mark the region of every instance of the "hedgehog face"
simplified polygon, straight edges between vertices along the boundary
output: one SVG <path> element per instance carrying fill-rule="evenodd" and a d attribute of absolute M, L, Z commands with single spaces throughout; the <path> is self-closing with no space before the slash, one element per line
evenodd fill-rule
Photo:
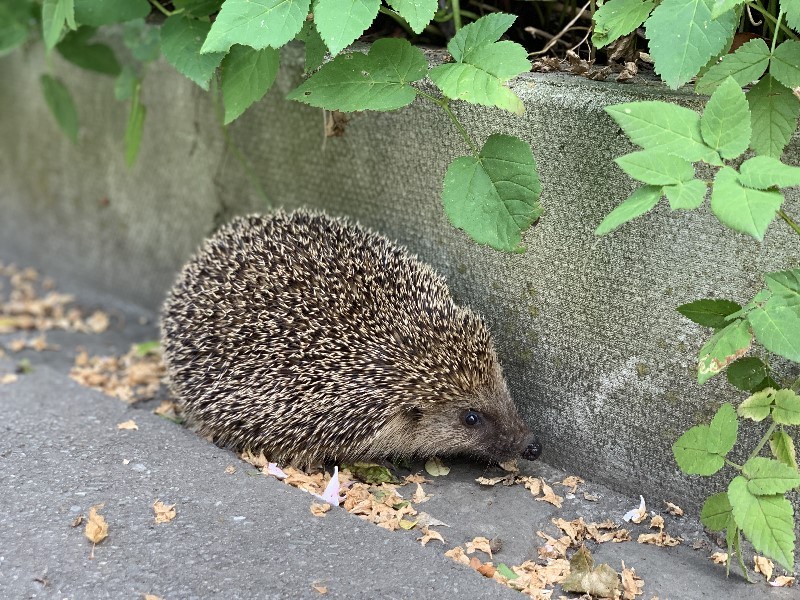
<path fill-rule="evenodd" d="M 461 401 L 417 410 L 414 417 L 413 437 L 420 441 L 420 454 L 451 455 L 468 455 L 497 462 L 521 457 L 532 461 L 541 453 L 541 446 L 522 421 L 506 392 L 490 399 L 484 396 L 466 398 Z"/>

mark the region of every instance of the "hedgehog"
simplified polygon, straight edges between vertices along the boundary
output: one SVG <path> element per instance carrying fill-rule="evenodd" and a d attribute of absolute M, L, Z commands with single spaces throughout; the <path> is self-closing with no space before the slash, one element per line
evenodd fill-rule
<path fill-rule="evenodd" d="M 520 417 L 511 398 L 488 328 L 476 313 L 454 303 L 444 279 L 410 253 L 383 236 L 346 219 L 331 217 L 321 212 L 302 210 L 240 217 L 221 228 L 205 242 L 180 273 L 162 308 L 161 335 L 170 389 L 190 421 L 222 447 L 263 453 L 273 462 L 302 466 L 369 460 L 421 459 L 436 456 L 462 455 L 499 462 L 518 457 L 535 460 L 542 448 Z"/>

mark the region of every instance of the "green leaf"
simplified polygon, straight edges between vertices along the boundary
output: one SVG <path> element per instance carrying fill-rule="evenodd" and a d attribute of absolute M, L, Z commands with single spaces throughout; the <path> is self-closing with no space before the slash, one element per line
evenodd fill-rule
<path fill-rule="evenodd" d="M 737 320 L 717 331 L 713 335 L 700 350 L 698 364 L 698 383 L 702 384 L 725 368 L 731 363 L 745 354 L 751 345 L 751 335 L 748 322 L 744 320 Z"/>
<path fill-rule="evenodd" d="M 773 455 L 782 463 L 791 467 L 798 471 L 798 466 L 795 448 L 793 439 L 782 429 L 774 432 L 770 438 L 770 449 Z"/>
<path fill-rule="evenodd" d="M 674 185 L 664 186 L 663 191 L 669 201 L 672 210 L 677 210 L 681 209 L 688 210 L 696 209 L 703 204 L 707 190 L 707 184 L 701 180 L 693 179 L 685 182 L 680 182 Z"/>
<path fill-rule="evenodd" d="M 766 70 L 769 64 L 770 54 L 769 48 L 764 40 L 760 38 L 755 38 L 741 45 L 735 52 L 723 56 L 720 62 L 712 66 L 696 83 L 695 92 L 708 95 L 730 76 L 741 87 L 759 79 Z"/>
<path fill-rule="evenodd" d="M 723 531 L 727 529 L 731 522 L 732 518 L 732 510 L 727 493 L 723 492 L 711 496 L 706 500 L 702 508 L 700 516 L 701 521 L 706 527 L 712 531 Z"/>
<path fill-rule="evenodd" d="M 71 30 L 76 28 L 73 0 L 44 0 L 42 7 L 42 19 L 43 37 L 47 50 L 51 49 L 58 43 L 65 24 L 69 23 Z"/>
<path fill-rule="evenodd" d="M 723 50 L 733 35 L 739 19 L 733 12 L 727 12 L 712 20 L 711 11 L 713 0 L 664 0 L 656 8 L 645 24 L 646 33 L 649 40 L 650 53 L 655 63 L 655 70 L 672 89 L 676 89 L 687 82 L 699 72 L 702 67 Z"/>
<path fill-rule="evenodd" d="M 80 24 L 92 26 L 98 26 L 129 21 L 135 19 L 146 17 L 150 12 L 151 6 L 148 0 L 74 0 L 75 20 Z"/>
<path fill-rule="evenodd" d="M 141 62 L 149 62 L 157 59 L 160 55 L 160 29 L 146 24 L 143 19 L 136 19 L 127 22 L 122 25 L 123 33 L 123 41 L 125 45 L 136 59 Z"/>
<path fill-rule="evenodd" d="M 739 304 L 729 300 L 721 299 L 702 299 L 678 306 L 676 310 L 685 317 L 696 323 L 706 327 L 711 327 L 715 329 L 720 329 L 725 327 L 730 324 L 726 319 L 726 317 L 742 309 Z"/>
<path fill-rule="evenodd" d="M 504 563 L 499 563 L 497 569 L 498 573 L 507 579 L 512 580 L 520 577 Z"/>
<path fill-rule="evenodd" d="M 723 167 L 716 175 L 711 196 L 711 210 L 722 223 L 733 229 L 748 234 L 761 242 L 768 227 L 774 219 L 784 199 L 780 192 L 756 190 L 742 186 L 739 182 L 737 172 L 729 167 Z"/>
<path fill-rule="evenodd" d="M 751 141 L 751 148 L 758 154 L 780 158 L 786 145 L 797 126 L 797 121 L 800 114 L 800 103 L 791 90 L 782 85 L 770 75 L 765 75 L 747 94 L 747 99 L 750 105 L 753 133 Z"/>
<path fill-rule="evenodd" d="M 727 370 L 727 378 L 729 383 L 735 387 L 742 390 L 752 392 L 762 383 L 767 376 L 767 368 L 763 361 L 756 357 L 743 357 L 730 364 Z"/>
<path fill-rule="evenodd" d="M 313 21 L 305 21 L 301 31 L 297 34 L 296 38 L 304 43 L 305 47 L 305 59 L 304 72 L 307 74 L 321 66 L 323 63 L 327 49 L 315 26 Z"/>
<path fill-rule="evenodd" d="M 615 161 L 630 177 L 651 185 L 672 185 L 693 179 L 695 175 L 693 165 L 680 157 L 653 150 L 644 150 L 635 152 L 616 158 Z"/>
<path fill-rule="evenodd" d="M 753 394 L 740 404 L 738 411 L 739 416 L 758 422 L 764 420 L 771 412 L 774 405 L 776 390 L 771 388 L 767 388 Z"/>
<path fill-rule="evenodd" d="M 782 495 L 756 496 L 749 492 L 747 479 L 738 475 L 731 482 L 728 489 L 728 495 L 735 521 L 758 552 L 774 559 L 787 569 L 793 571 L 794 561 L 793 555 L 795 542 L 793 511 L 791 504 Z"/>
<path fill-rule="evenodd" d="M 757 340 L 769 350 L 796 362 L 800 362 L 800 290 L 789 288 L 791 280 L 786 278 L 788 274 L 795 274 L 798 270 L 767 274 L 765 277 L 770 288 L 774 292 L 765 303 L 748 314 L 748 320 L 751 324 Z"/>
<path fill-rule="evenodd" d="M 524 106 L 519 98 L 504 84 L 509 79 L 531 69 L 525 49 L 519 44 L 508 41 L 496 41 L 514 19 L 510 14 L 494 13 L 463 27 L 448 44 L 448 49 L 456 62 L 440 65 L 430 70 L 429 76 L 446 97 L 488 106 L 495 106 L 519 114 L 524 113 Z"/>
<path fill-rule="evenodd" d="M 594 31 L 592 35 L 592 43 L 596 48 L 601 48 L 621 37 L 630 33 L 640 26 L 649 15 L 655 3 L 651 0 L 608 0 L 594 14 Z"/>
<path fill-rule="evenodd" d="M 438 4 L 437 0 L 387 0 L 389 5 L 405 20 L 416 34 L 421 34 L 425 28 L 431 21 L 438 8 Z"/>
<path fill-rule="evenodd" d="M 309 12 L 310 0 L 226 0 L 215 20 L 201 49 L 202 53 L 226 51 L 234 44 L 248 45 L 258 50 L 268 47 L 279 48 L 295 37 L 301 29 Z"/>
<path fill-rule="evenodd" d="M 146 112 L 146 108 L 140 103 L 140 85 L 136 85 L 132 98 L 129 116 L 124 137 L 125 153 L 126 166 L 130 167 L 134 164 L 137 158 L 140 146 Z"/>
<path fill-rule="evenodd" d="M 795 488 L 800 486 L 800 473 L 795 469 L 774 459 L 762 457 L 755 457 L 750 459 L 743 465 L 742 474 L 748 479 L 747 488 L 752 495 L 764 495 L 783 494 Z"/>
<path fill-rule="evenodd" d="M 729 77 L 715 90 L 707 104 L 701 120 L 701 133 L 706 144 L 717 151 L 723 159 L 732 159 L 738 157 L 748 149 L 751 136 L 751 127 L 749 106 L 744 93 L 739 85 L 733 78 Z"/>
<path fill-rule="evenodd" d="M 114 93 L 115 97 L 118 101 L 122 101 L 130 99 L 136 90 L 137 85 L 141 83 L 137 74 L 131 67 L 126 65 L 120 73 L 115 82 Z"/>
<path fill-rule="evenodd" d="M 775 422 L 782 425 L 800 425 L 800 396 L 790 389 L 779 389 L 775 394 L 775 406 L 772 412 L 772 417 Z"/>
<path fill-rule="evenodd" d="M 740 168 L 739 182 L 744 186 L 760 189 L 791 187 L 800 185 L 800 167 L 786 165 L 777 159 L 767 156 L 756 156 L 745 161 Z"/>
<path fill-rule="evenodd" d="M 784 12 L 787 22 L 792 29 L 800 30 L 800 0 L 780 0 L 780 7 Z"/>
<path fill-rule="evenodd" d="M 211 25 L 206 22 L 187 18 L 181 15 L 169 16 L 161 27 L 161 47 L 164 57 L 176 70 L 196 83 L 204 90 L 208 90 L 211 77 L 225 55 L 224 52 L 200 54 L 200 49 Z"/>
<path fill-rule="evenodd" d="M 735 409 L 730 403 L 724 403 L 718 410 L 710 423 L 707 441 L 707 448 L 709 452 L 725 456 L 732 449 L 735 444 L 738 433 L 738 422 Z"/>
<path fill-rule="evenodd" d="M 29 34 L 30 6 L 21 2 L 13 2 L 9 3 L 0 3 L 0 57 L 8 54 L 27 40 Z"/>
<path fill-rule="evenodd" d="M 711 15 L 712 19 L 716 19 L 722 14 L 726 12 L 731 10 L 737 6 L 744 3 L 745 0 L 713 0 L 712 7 L 712 11 Z"/>
<path fill-rule="evenodd" d="M 149 341 L 136 344 L 133 346 L 134 352 L 137 357 L 142 358 L 150 354 L 157 353 L 160 347 L 160 340 L 151 340 Z"/>
<path fill-rule="evenodd" d="M 800 269 L 793 269 L 765 274 L 765 281 L 770 293 L 782 296 L 788 300 L 800 301 Z M 766 295 L 760 300 L 757 294 L 756 301 L 767 301 L 771 295 Z"/>
<path fill-rule="evenodd" d="M 645 185 L 638 188 L 621 204 L 605 217 L 595 231 L 595 235 L 602 236 L 614 230 L 623 224 L 650 211 L 659 201 L 662 195 L 661 187 Z"/>
<path fill-rule="evenodd" d="M 107 75 L 116 76 L 121 72 L 121 68 L 112 49 L 107 45 L 99 43 L 89 43 L 80 37 L 69 33 L 56 47 L 59 53 L 68 61 L 82 68 Z"/>
<path fill-rule="evenodd" d="M 463 62 L 479 47 L 491 44 L 499 40 L 504 33 L 510 28 L 516 19 L 515 15 L 504 13 L 491 13 L 461 28 L 447 45 L 448 50 L 454 59 L 459 62 Z"/>
<path fill-rule="evenodd" d="M 314 7 L 314 20 L 318 31 L 332 55 L 336 55 L 359 38 L 372 23 L 377 15 L 381 2 L 380 0 L 317 0 Z"/>
<path fill-rule="evenodd" d="M 676 440 L 672 447 L 674 456 L 681 470 L 687 474 L 694 474 L 706 476 L 712 475 L 721 469 L 724 465 L 724 457 L 708 451 L 709 425 L 699 425 L 691 428 Z"/>
<path fill-rule="evenodd" d="M 521 233 L 540 217 L 542 209 L 538 202 L 541 192 L 536 163 L 529 145 L 516 137 L 494 134 L 487 139 L 477 158 L 472 156 L 458 158 L 450 164 L 445 176 L 442 195 L 445 211 L 453 226 L 465 230 L 478 244 L 487 244 L 495 249 L 511 252 L 525 251 L 521 244 Z"/>
<path fill-rule="evenodd" d="M 626 133 L 632 142 L 645 149 L 654 149 L 681 157 L 691 162 L 702 161 L 715 165 L 723 165 L 719 155 L 705 144 L 702 137 L 700 125 L 700 115 L 690 109 L 661 101 L 646 101 L 642 102 L 626 103 L 605 107 L 606 111 Z"/>
<path fill-rule="evenodd" d="M 224 118 L 224 124 L 228 124 L 239 116 L 252 104 L 260 100 L 266 93 L 273 83 L 277 74 L 280 62 L 280 52 L 272 48 L 266 48 L 262 50 L 255 50 L 246 46 L 234 45 L 221 63 L 221 86 L 225 111 Z"/>
<path fill-rule="evenodd" d="M 788 88 L 792 88 L 800 86 L 800 42 L 793 40 L 786 40 L 777 46 L 774 51 L 770 63 L 770 74 L 782 84 Z"/>
<path fill-rule="evenodd" d="M 205 17 L 219 12 L 223 4 L 224 0 L 173 0 L 173 5 L 176 10 L 183 10 L 184 14 L 196 17 Z"/>
<path fill-rule="evenodd" d="M 428 63 L 421 51 L 413 47 L 406 39 L 385 38 L 376 41 L 371 47 L 367 55 L 357 52 L 340 55 L 324 65 L 299 87 L 288 94 L 287 98 L 318 107 L 346 112 L 365 110 L 387 111 L 409 105 L 416 98 L 416 91 L 409 83 L 423 78 L 427 71 Z"/>
<path fill-rule="evenodd" d="M 73 143 L 77 144 L 78 126 L 78 115 L 73 100 L 69 91 L 61 81 L 49 75 L 44 74 L 40 77 L 40 81 L 46 103 L 57 122 L 66 135 Z"/>

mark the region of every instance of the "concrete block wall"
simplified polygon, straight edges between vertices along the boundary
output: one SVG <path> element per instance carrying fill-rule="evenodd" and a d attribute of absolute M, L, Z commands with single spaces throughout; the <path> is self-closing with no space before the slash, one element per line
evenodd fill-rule
<path fill-rule="evenodd" d="M 113 100 L 111 79 L 80 71 L 54 57 L 56 72 L 65 76 L 76 99 L 82 125 L 77 148 L 58 131 L 40 95 L 38 78 L 47 63 L 36 48 L 0 59 L 0 256 L 43 268 L 73 290 L 88 285 L 156 311 L 175 273 L 202 239 L 234 214 L 306 205 L 351 217 L 398 240 L 445 275 L 457 300 L 482 313 L 493 331 L 513 396 L 545 445 L 544 459 L 573 473 L 601 481 L 630 494 L 644 494 L 655 509 L 666 499 L 695 508 L 724 482 L 683 476 L 672 459 L 671 444 L 687 427 L 709 418 L 722 402 L 743 399 L 719 377 L 698 388 L 693 371 L 696 352 L 709 333 L 681 317 L 673 308 L 687 301 L 714 296 L 745 302 L 762 286 L 761 272 L 799 266 L 800 252 L 796 237 L 776 221 L 763 244 L 725 229 L 707 210 L 671 213 L 665 205 L 605 238 L 594 237 L 595 226 L 636 187 L 613 163 L 613 158 L 633 148 L 602 108 L 612 103 L 668 97 L 699 110 L 703 100 L 688 93 L 667 92 L 656 82 L 621 85 L 556 74 L 530 74 L 512 83 L 527 108 L 524 116 L 460 104 L 455 110 L 480 144 L 490 133 L 512 133 L 531 143 L 540 168 L 545 214 L 524 237 L 527 253 L 511 256 L 478 246 L 448 224 L 439 198 L 446 165 L 468 149 L 443 112 L 422 100 L 398 112 L 353 114 L 343 137 L 325 139 L 322 111 L 282 100 L 301 79 L 300 53 L 290 48 L 276 84 L 265 99 L 230 127 L 231 139 L 252 166 L 249 174 L 226 145 L 209 95 L 162 63 L 150 67 L 142 93 L 148 112 L 139 161 L 131 170 L 124 166 L 122 142 L 127 107 Z M 786 152 L 789 163 L 800 164 L 796 143 Z M 742 440 L 744 448 L 752 448 L 757 431 Z M 250 178 L 256 178 L 267 195 L 264 200 Z M 788 206 L 797 206 L 798 194 L 791 192 Z"/>

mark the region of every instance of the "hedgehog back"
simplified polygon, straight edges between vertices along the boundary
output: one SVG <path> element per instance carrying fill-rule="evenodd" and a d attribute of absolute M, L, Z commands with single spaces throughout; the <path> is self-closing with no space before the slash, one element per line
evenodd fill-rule
<path fill-rule="evenodd" d="M 275 460 L 319 460 L 355 458 L 393 414 L 426 403 L 435 403 L 469 395 L 491 382 L 496 358 L 488 331 L 477 314 L 454 304 L 444 280 L 426 265 L 384 237 L 359 226 L 323 214 L 299 211 L 238 218 L 215 233 L 184 268 L 166 301 L 162 315 L 162 340 L 171 388 L 190 418 L 223 445 L 264 451 Z"/>

